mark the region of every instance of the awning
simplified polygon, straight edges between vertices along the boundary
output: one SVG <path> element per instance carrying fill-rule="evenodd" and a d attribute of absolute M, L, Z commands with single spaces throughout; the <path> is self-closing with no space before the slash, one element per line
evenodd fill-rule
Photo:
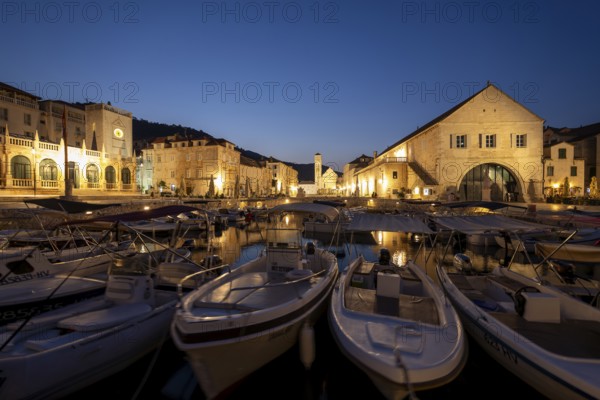
<path fill-rule="evenodd" d="M 288 203 L 275 206 L 266 211 L 269 214 L 274 214 L 286 212 L 293 213 L 298 213 L 321 214 L 325 216 L 329 221 L 335 221 L 339 216 L 339 212 L 337 208 L 329 205 L 316 203 Z"/>
<path fill-rule="evenodd" d="M 26 203 L 34 204 L 57 211 L 62 211 L 70 214 L 83 213 L 90 211 L 93 211 L 106 208 L 113 206 L 118 206 L 121 204 L 95 204 L 83 202 L 64 200 L 56 198 L 46 198 L 44 199 L 32 199 L 23 201 Z"/>
<path fill-rule="evenodd" d="M 389 214 L 361 213 L 363 214 L 355 214 L 346 229 L 348 231 L 375 231 L 398 232 L 423 233 L 433 233 L 433 231 L 425 224 L 423 220 L 415 217 Z"/>
<path fill-rule="evenodd" d="M 556 227 L 542 224 L 525 221 L 501 215 L 490 214 L 492 215 L 459 216 L 434 216 L 430 217 L 434 222 L 445 229 L 461 232 L 467 234 L 478 234 L 495 231 L 522 232 L 551 231 Z"/>

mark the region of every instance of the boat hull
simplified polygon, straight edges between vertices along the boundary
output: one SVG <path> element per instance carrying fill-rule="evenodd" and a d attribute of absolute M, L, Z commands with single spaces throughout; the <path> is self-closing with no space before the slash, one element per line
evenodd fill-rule
<path fill-rule="evenodd" d="M 550 399 L 592 399 L 600 397 L 600 387 L 594 382 L 600 369 L 600 360 L 593 358 L 576 358 L 553 353 L 538 346 L 527 338 L 525 334 L 510 328 L 492 314 L 483 311 L 457 289 L 452 283 L 448 275 L 439 265 L 436 271 L 441 285 L 458 313 L 465 329 L 475 342 L 491 357 L 510 372 Z M 506 315 L 498 311 L 497 316 Z M 556 333 L 548 332 L 548 336 Z M 489 303 L 484 306 L 489 308 Z M 590 374 L 595 377 L 590 379 Z M 582 303 L 584 307 L 588 306 Z"/>
<path fill-rule="evenodd" d="M 0 398 L 13 399 L 58 399 L 99 381 L 127 367 L 157 347 L 168 336 L 168 327 L 175 309 L 176 297 L 172 296 L 172 300 L 142 316 L 115 327 L 95 332 L 73 332 L 64 336 L 64 343 L 54 345 L 45 350 L 33 351 L 14 349 L 11 353 L 0 356 L 0 366 L 3 382 L 0 386 Z M 52 341 L 51 333 L 48 329 L 46 333 L 40 332 L 31 338 L 43 342 L 45 338 Z"/>
<path fill-rule="evenodd" d="M 466 362 L 468 351 L 462 328 L 457 315 L 449 304 L 442 302 L 442 292 L 423 274 L 416 270 L 424 286 L 431 284 L 430 293 L 436 293 L 439 301 L 436 307 L 437 311 L 430 321 L 425 318 L 423 309 L 411 311 L 407 308 L 400 312 L 400 316 L 382 314 L 372 311 L 371 307 L 364 309 L 350 304 L 352 297 L 347 297 L 346 291 L 355 288 L 349 287 L 357 276 L 352 274 L 360 269 L 360 259 L 345 270 L 332 295 L 329 310 L 329 322 L 333 337 L 343 354 L 366 374 L 387 400 L 401 400 L 412 392 L 435 388 L 454 380 L 462 370 Z M 365 290 L 361 288 L 358 297 L 363 305 L 369 296 Z M 367 281 L 361 279 L 360 288 Z M 418 267 L 411 263 L 413 271 Z M 405 368 L 399 366 L 399 359 Z M 406 296 L 407 304 L 411 296 Z"/>

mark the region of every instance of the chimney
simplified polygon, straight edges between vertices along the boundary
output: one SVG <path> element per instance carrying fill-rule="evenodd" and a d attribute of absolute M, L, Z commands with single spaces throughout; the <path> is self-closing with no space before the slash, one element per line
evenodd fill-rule
<path fill-rule="evenodd" d="M 374 159 L 377 158 L 377 151 L 373 151 L 373 157 Z"/>

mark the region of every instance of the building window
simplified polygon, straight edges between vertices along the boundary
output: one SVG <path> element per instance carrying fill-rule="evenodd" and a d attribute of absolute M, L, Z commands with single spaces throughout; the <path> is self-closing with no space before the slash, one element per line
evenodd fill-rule
<path fill-rule="evenodd" d="M 570 175 L 573 177 L 577 176 L 577 167 L 575 166 L 571 166 L 570 171 Z"/>
<path fill-rule="evenodd" d="M 466 148 L 467 146 L 467 139 L 466 135 L 457 135 L 456 138 L 456 148 Z"/>
<path fill-rule="evenodd" d="M 397 171 L 392 171 L 392 177 L 393 179 L 397 179 L 398 178 L 398 174 Z"/>
<path fill-rule="evenodd" d="M 196 159 L 197 161 L 201 161 L 201 154 L 202 153 L 198 152 L 196 154 Z"/>
<path fill-rule="evenodd" d="M 170 161 L 174 161 L 175 160 L 175 156 L 173 155 L 170 156 Z"/>
<path fill-rule="evenodd" d="M 202 174 L 201 176 L 201 170 L 202 169 L 198 168 L 196 170 L 196 178 L 201 178 Z"/>
<path fill-rule="evenodd" d="M 173 170 L 170 171 L 170 176 L 171 178 L 175 178 L 175 171 Z"/>
<path fill-rule="evenodd" d="M 495 148 L 496 146 L 496 135 L 494 134 L 486 134 L 485 137 L 485 147 L 488 148 Z"/>
<path fill-rule="evenodd" d="M 186 169 L 186 178 L 190 178 L 191 176 L 191 171 L 190 169 Z"/>
<path fill-rule="evenodd" d="M 553 176 L 554 176 L 554 167 L 552 166 L 547 166 L 546 175 L 550 177 Z"/>
<path fill-rule="evenodd" d="M 567 157 L 567 152 L 565 148 L 560 148 L 562 149 L 558 149 L 558 158 L 561 159 L 566 159 Z"/>
<path fill-rule="evenodd" d="M 191 155 L 188 153 L 186 153 L 186 161 L 190 161 L 191 159 Z"/>
<path fill-rule="evenodd" d="M 8 109 L 6 108 L 0 108 L 0 120 L 8 121 Z"/>
<path fill-rule="evenodd" d="M 24 124 L 28 126 L 31 126 L 31 114 L 29 114 L 25 113 L 24 116 Z"/>
<path fill-rule="evenodd" d="M 516 137 L 516 147 L 519 148 L 523 148 L 527 147 L 527 135 L 525 134 L 517 134 Z"/>
<path fill-rule="evenodd" d="M 159 154 L 157 157 L 157 163 L 161 163 L 161 157 Z"/>

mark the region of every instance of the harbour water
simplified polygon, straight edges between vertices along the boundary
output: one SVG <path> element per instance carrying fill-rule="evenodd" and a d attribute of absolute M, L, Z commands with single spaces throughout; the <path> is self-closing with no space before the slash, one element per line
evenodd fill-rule
<path fill-rule="evenodd" d="M 373 399 L 384 399 L 364 373 L 347 360 L 339 350 L 329 331 L 326 313 L 315 326 L 316 357 L 311 369 L 307 371 L 301 363 L 297 346 L 253 374 L 235 388 L 228 398 L 233 399 L 296 399 L 300 400 L 366 398 Z M 124 399 L 204 399 L 202 392 L 196 383 L 183 353 L 179 351 L 167 336 L 160 349 L 146 356 L 127 369 L 69 397 L 70 400 L 85 398 Z M 508 399 L 515 396 L 525 397 L 532 400 L 545 398 L 497 364 L 475 342 L 469 341 L 469 359 L 462 373 L 452 382 L 442 387 L 417 393 L 416 399 L 445 399 L 450 398 L 473 399 Z M 412 259 L 425 268 L 430 276 L 435 277 L 435 259 L 428 246 L 418 251 L 419 246 L 414 244 L 409 235 L 401 233 L 375 232 L 371 239 L 350 245 L 341 243 L 331 249 L 338 254 L 339 265 L 342 270 L 356 254 L 362 254 L 369 259 L 375 259 L 380 248 L 384 247 L 401 260 Z M 235 267 L 257 256 L 263 248 L 260 243 L 264 235 L 264 225 L 252 225 L 247 227 L 230 227 L 213 241 L 212 254 L 219 254 L 224 261 Z M 497 246 L 469 248 L 465 251 L 477 265 L 492 268 L 505 253 Z M 207 250 L 194 251 L 194 257 L 199 260 L 207 254 Z M 305 238 L 324 244 L 323 238 Z M 291 219 L 290 224 L 298 223 Z"/>

